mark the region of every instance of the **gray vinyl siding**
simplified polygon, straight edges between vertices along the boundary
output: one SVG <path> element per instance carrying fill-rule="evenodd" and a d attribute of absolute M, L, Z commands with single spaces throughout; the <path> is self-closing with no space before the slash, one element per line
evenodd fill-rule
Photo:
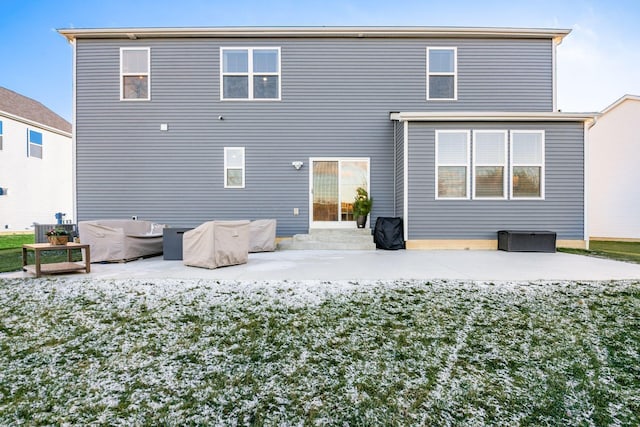
<path fill-rule="evenodd" d="M 582 123 L 557 123 L 410 123 L 408 140 L 409 158 L 409 239 L 495 239 L 497 230 L 507 229 L 556 231 L 558 239 L 584 239 L 584 152 Z M 435 200 L 435 129 L 460 129 L 545 130 L 545 200 Z"/>
<path fill-rule="evenodd" d="M 396 170 L 395 177 L 395 209 L 394 216 L 401 217 L 404 215 L 404 123 L 395 122 L 395 137 L 394 141 L 395 147 L 395 159 L 396 157 L 395 166 Z"/>
<path fill-rule="evenodd" d="M 394 200 L 393 124 L 389 119 L 389 111 L 552 111 L 552 44 L 551 40 L 505 39 L 210 39 L 76 40 L 76 95 L 77 219 L 126 218 L 132 215 L 177 226 L 194 226 L 211 219 L 276 218 L 280 237 L 307 231 L 309 214 L 309 157 L 371 157 L 370 193 L 375 200 L 372 216 L 392 216 L 398 200 Z M 282 101 L 220 101 L 219 48 L 230 46 L 281 46 Z M 458 101 L 426 101 L 425 59 L 427 46 L 458 46 Z M 151 47 L 151 101 L 120 101 L 119 53 L 121 47 Z M 223 189 L 223 148 L 227 146 L 245 147 L 246 189 Z M 297 159 L 306 163 L 298 172 L 290 164 Z M 168 123 L 169 132 L 160 132 L 160 123 Z M 293 216 L 293 208 L 299 208 L 299 216 Z"/>

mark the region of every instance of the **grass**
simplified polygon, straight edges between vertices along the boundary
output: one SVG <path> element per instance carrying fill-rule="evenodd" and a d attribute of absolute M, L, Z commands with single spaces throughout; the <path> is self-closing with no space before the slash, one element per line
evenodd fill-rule
<path fill-rule="evenodd" d="M 34 234 L 7 234 L 5 235 L 0 235 L 0 273 L 4 272 L 8 272 L 21 270 L 22 266 L 22 244 L 34 243 Z M 67 260 L 65 251 L 48 251 L 41 254 L 43 263 L 61 262 Z M 72 250 L 72 260 L 77 261 L 82 259 L 81 249 Z M 34 255 L 31 250 L 28 254 L 27 263 L 34 264 Z"/>
<path fill-rule="evenodd" d="M 640 425 L 640 282 L 491 284 L 455 282 L 303 283 L 222 283 L 202 281 L 164 281 L 160 282 L 41 279 L 0 281 L 0 424 L 73 425 L 487 425 L 521 426 Z"/>
<path fill-rule="evenodd" d="M 640 263 L 640 242 L 601 241 L 590 241 L 590 250 L 570 249 L 561 248 L 557 250 L 562 252 L 578 254 L 629 262 Z"/>

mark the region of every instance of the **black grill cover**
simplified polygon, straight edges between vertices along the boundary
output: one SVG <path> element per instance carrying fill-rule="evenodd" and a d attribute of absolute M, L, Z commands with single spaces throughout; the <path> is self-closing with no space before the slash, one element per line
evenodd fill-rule
<path fill-rule="evenodd" d="M 405 243 L 403 233 L 403 225 L 402 218 L 398 217 L 377 217 L 376 224 L 374 230 L 374 241 L 378 249 L 392 250 L 405 249 Z"/>

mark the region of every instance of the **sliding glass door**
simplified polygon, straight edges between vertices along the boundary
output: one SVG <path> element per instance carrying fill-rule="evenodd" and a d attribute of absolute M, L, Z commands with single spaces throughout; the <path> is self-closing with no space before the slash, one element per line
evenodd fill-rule
<path fill-rule="evenodd" d="M 310 210 L 311 216 L 310 220 L 311 228 L 346 228 L 355 227 L 355 218 L 353 217 L 352 204 L 356 195 L 356 188 L 362 187 L 369 191 L 369 158 L 318 158 L 311 160 L 310 198 L 311 202 Z"/>

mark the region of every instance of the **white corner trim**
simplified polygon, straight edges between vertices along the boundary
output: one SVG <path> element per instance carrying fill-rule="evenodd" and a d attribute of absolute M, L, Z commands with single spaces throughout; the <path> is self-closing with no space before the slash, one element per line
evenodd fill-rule
<path fill-rule="evenodd" d="M 583 188 L 584 192 L 583 199 L 584 230 L 585 249 L 589 250 L 589 219 L 588 215 L 589 209 L 589 182 L 588 178 L 589 160 L 589 130 L 593 123 L 585 122 L 584 125 L 584 136 L 583 134 L 584 141 L 583 148 L 584 152 L 583 156 L 584 160 L 583 173 Z"/>
<path fill-rule="evenodd" d="M 409 193 L 408 189 L 409 181 L 408 168 L 409 146 L 409 123 L 404 121 L 403 138 L 404 141 L 403 146 L 403 206 L 403 217 L 404 237 L 405 241 L 409 240 L 408 229 L 409 218 L 408 217 L 408 197 Z"/>

